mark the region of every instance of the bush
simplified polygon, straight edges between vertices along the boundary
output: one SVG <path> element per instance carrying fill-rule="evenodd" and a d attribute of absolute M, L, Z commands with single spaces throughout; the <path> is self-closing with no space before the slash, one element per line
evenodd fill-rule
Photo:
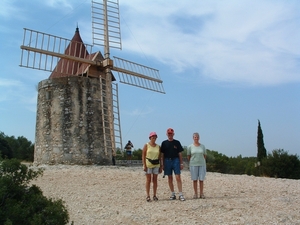
<path fill-rule="evenodd" d="M 262 171 L 264 175 L 272 177 L 283 178 L 296 179 L 300 179 L 300 161 L 298 156 L 296 155 L 289 155 L 288 152 L 287 152 L 282 149 L 276 149 L 274 150 L 268 154 L 267 158 L 263 159 L 262 162 Z"/>
<path fill-rule="evenodd" d="M 143 153 L 142 149 L 137 149 L 139 150 L 136 150 L 132 152 L 133 154 L 132 159 L 135 160 L 142 160 L 142 151 Z"/>
<path fill-rule="evenodd" d="M 227 156 L 217 152 L 217 151 L 207 149 L 207 156 L 206 160 L 207 164 L 207 171 L 213 172 L 226 173 L 227 173 L 229 164 L 228 163 L 229 158 Z"/>
<path fill-rule="evenodd" d="M 23 136 L 15 138 L 14 136 L 8 136 L 6 135 L 2 132 L 0 132 L 0 157 L 2 154 L 2 158 L 14 158 L 27 161 L 33 162 L 34 158 L 34 144 Z"/>
<path fill-rule="evenodd" d="M 17 159 L 10 159 L 0 160 L 0 224 L 9 225 L 9 224 L 38 225 L 48 224 L 47 225 L 67 224 L 69 220 L 69 215 L 62 200 L 54 200 L 50 198 L 48 199 L 44 196 L 40 188 L 35 185 L 29 186 L 30 182 L 43 174 L 43 170 L 40 169 L 36 170 L 30 169 L 25 165 L 21 164 Z"/>
<path fill-rule="evenodd" d="M 13 157 L 13 154 L 11 149 L 7 141 L 0 136 L 0 157 L 4 158 L 8 158 L 9 159 Z"/>

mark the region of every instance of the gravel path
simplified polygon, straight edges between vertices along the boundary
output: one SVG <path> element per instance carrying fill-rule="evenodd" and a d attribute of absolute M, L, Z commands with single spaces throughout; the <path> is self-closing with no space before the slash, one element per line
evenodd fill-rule
<path fill-rule="evenodd" d="M 264 224 L 300 224 L 300 180 L 280 179 L 239 175 L 231 175 L 208 172 L 204 185 L 204 192 L 207 199 L 192 199 L 193 189 L 188 170 L 182 170 L 183 190 L 186 199 L 185 203 L 178 200 L 168 201 L 170 193 L 168 188 L 167 179 L 159 175 L 158 182 L 158 202 L 146 202 L 145 187 L 145 177 L 141 167 L 112 166 L 74 166 L 64 165 L 48 166 L 44 165 L 40 167 L 45 169 L 44 175 L 33 182 L 41 188 L 45 196 L 55 198 L 60 198 L 64 200 L 70 215 L 70 222 L 74 221 L 74 225 L 121 224 L 190 224 L 209 224 L 213 225 L 220 224 L 245 224 L 249 225 Z"/>

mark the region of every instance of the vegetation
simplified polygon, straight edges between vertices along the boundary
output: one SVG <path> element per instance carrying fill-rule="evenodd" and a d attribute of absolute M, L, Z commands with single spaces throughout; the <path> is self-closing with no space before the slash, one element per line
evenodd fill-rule
<path fill-rule="evenodd" d="M 216 172 L 230 174 L 244 174 L 258 176 L 263 176 L 281 178 L 300 179 L 300 158 L 296 155 L 290 155 L 285 151 L 283 149 L 275 150 L 266 157 L 265 156 L 260 165 L 261 166 L 257 166 L 257 157 L 243 157 L 240 155 L 236 157 L 229 157 L 223 154 L 216 151 L 207 149 L 207 171 L 212 172 Z M 142 149 L 138 149 L 133 151 L 133 160 L 141 160 Z M 116 160 L 125 160 L 127 159 L 125 151 L 118 150 Z M 186 155 L 186 151 L 187 147 L 185 146 L 182 154 L 184 159 L 187 160 Z"/>
<path fill-rule="evenodd" d="M 29 141 L 24 137 L 23 136 L 15 138 L 14 136 L 7 136 L 2 132 L 0 132 L 0 155 L 4 158 L 9 158 L 7 159 L 14 158 L 19 159 L 23 161 L 33 162 L 34 152 L 34 144 L 30 141 Z"/>
<path fill-rule="evenodd" d="M 20 163 L 20 161 L 16 159 L 0 159 L 0 224 L 9 225 L 15 224 L 32 225 L 41 225 L 45 224 L 50 225 L 67 224 L 69 220 L 69 215 L 64 205 L 62 200 L 47 199 L 42 193 L 41 189 L 35 185 L 29 186 L 30 181 L 35 179 L 44 173 L 41 169 L 35 170 L 30 169 L 25 165 Z"/>
<path fill-rule="evenodd" d="M 3 158 L 5 157 L 10 159 L 13 156 L 11 148 L 8 143 L 5 139 L 0 137 L 0 157 L 4 157 Z"/>
<path fill-rule="evenodd" d="M 218 151 L 211 151 L 207 149 L 207 170 L 210 171 L 223 173 L 227 173 L 228 171 L 228 163 L 229 158 L 227 156 L 217 152 Z"/>
<path fill-rule="evenodd" d="M 257 140 L 257 158 L 258 162 L 260 162 L 267 156 L 267 152 L 265 146 L 264 147 L 263 133 L 261 127 L 260 121 L 258 119 L 258 123 Z"/>
<path fill-rule="evenodd" d="M 289 155 L 288 152 L 287 152 L 282 149 L 277 149 L 272 151 L 272 153 L 269 153 L 267 158 L 264 159 L 261 168 L 263 175 L 272 177 L 281 178 L 300 179 L 300 161 L 298 156 L 296 155 Z"/>
<path fill-rule="evenodd" d="M 261 127 L 260 121 L 258 121 L 257 142 L 257 157 L 243 157 L 240 155 L 236 157 L 229 157 L 214 150 L 207 149 L 207 170 L 211 172 L 215 172 L 233 174 L 245 174 L 257 176 L 263 176 L 296 179 L 300 179 L 300 160 L 298 155 L 290 155 L 282 149 L 276 149 L 267 155 L 265 147 L 264 148 L 263 133 Z M 33 153 L 34 145 L 24 137 L 15 138 L 14 136 L 9 137 L 0 132 L 0 155 L 4 158 L 16 158 L 22 160 L 33 161 Z M 116 160 L 127 160 L 127 158 L 125 150 L 117 149 Z M 133 160 L 142 160 L 142 149 L 134 149 L 132 157 Z M 183 158 L 186 160 L 187 147 L 184 145 Z"/>

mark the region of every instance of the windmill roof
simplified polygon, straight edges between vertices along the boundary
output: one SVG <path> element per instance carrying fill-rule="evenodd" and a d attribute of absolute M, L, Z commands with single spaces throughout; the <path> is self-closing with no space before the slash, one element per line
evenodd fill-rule
<path fill-rule="evenodd" d="M 75 61 L 62 58 L 58 61 L 58 62 L 55 68 L 51 74 L 49 78 L 63 77 L 68 76 L 74 75 L 77 73 L 77 69 L 79 68 L 81 63 Z M 82 40 L 79 32 L 79 28 L 76 28 L 75 34 L 74 35 L 71 41 L 67 47 L 64 52 L 64 54 L 81 58 L 85 58 L 85 56 L 89 54 L 87 51 L 85 46 Z"/>
<path fill-rule="evenodd" d="M 71 76 L 80 76 L 85 75 L 93 77 L 105 76 L 104 71 L 93 69 L 91 74 L 89 71 L 91 69 L 91 65 L 87 63 L 83 63 L 68 59 L 62 57 L 58 62 L 55 68 L 52 72 L 49 78 L 55 78 Z M 89 54 L 84 43 L 83 42 L 79 32 L 79 28 L 77 27 L 74 35 L 72 39 L 67 47 L 64 52 L 65 55 L 67 55 L 84 59 L 88 59 L 94 61 L 99 60 L 97 61 L 102 61 L 103 57 L 101 53 L 97 52 Z M 115 81 L 115 78 L 112 74 L 112 81 Z"/>

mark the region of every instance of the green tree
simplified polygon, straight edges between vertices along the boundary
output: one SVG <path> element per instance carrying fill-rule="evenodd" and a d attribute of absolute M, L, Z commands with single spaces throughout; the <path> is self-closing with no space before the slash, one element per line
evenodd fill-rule
<path fill-rule="evenodd" d="M 22 160 L 33 162 L 34 158 L 34 144 L 23 136 L 15 138 L 15 136 L 10 136 L 10 137 L 1 132 L 0 135 L 0 140 L 5 140 L 8 144 L 10 149 L 10 156 L 7 157 L 12 158 L 16 158 Z M 3 149 L 0 143 L 0 151 Z M 3 141 L 1 142 L 3 145 Z"/>
<path fill-rule="evenodd" d="M 8 158 L 9 159 L 13 157 L 13 153 L 11 148 L 10 147 L 8 143 L 3 137 L 0 133 L 0 157 L 4 158 Z"/>
<path fill-rule="evenodd" d="M 207 156 L 206 160 L 207 164 L 207 170 L 211 172 L 214 172 L 227 173 L 229 165 L 228 162 L 229 158 L 227 156 L 217 152 L 217 151 L 207 149 Z"/>
<path fill-rule="evenodd" d="M 287 151 L 285 151 L 282 149 L 276 149 L 267 155 L 269 156 L 263 160 L 263 164 L 262 169 L 263 174 L 267 176 L 280 178 L 299 179 L 300 179 L 300 161 L 298 156 L 296 155 L 289 155 Z"/>
<path fill-rule="evenodd" d="M 118 160 L 123 160 L 125 157 L 126 152 L 120 148 L 117 148 L 116 150 L 116 154 L 115 159 Z"/>
<path fill-rule="evenodd" d="M 257 159 L 259 162 L 263 161 L 261 160 L 267 156 L 267 152 L 265 147 L 264 144 L 263 133 L 261 127 L 260 121 L 258 119 L 258 123 L 257 140 Z"/>
<path fill-rule="evenodd" d="M 36 225 L 42 225 L 46 224 L 48 225 L 67 224 L 69 221 L 69 214 L 62 200 L 47 199 L 42 193 L 41 189 L 35 185 L 29 186 L 30 182 L 43 174 L 43 170 L 40 169 L 36 170 L 30 169 L 25 165 L 21 164 L 19 160 L 15 159 L 0 159 L 0 224 L 9 225 L 9 224 Z"/>
<path fill-rule="evenodd" d="M 227 172 L 231 174 L 243 174 L 254 175 L 254 164 L 256 161 L 256 157 L 243 157 L 240 155 L 236 157 L 230 157 L 228 161 L 229 166 L 229 170 Z"/>
<path fill-rule="evenodd" d="M 142 149 L 140 149 L 132 151 L 133 156 L 132 157 L 133 160 L 142 160 Z"/>

